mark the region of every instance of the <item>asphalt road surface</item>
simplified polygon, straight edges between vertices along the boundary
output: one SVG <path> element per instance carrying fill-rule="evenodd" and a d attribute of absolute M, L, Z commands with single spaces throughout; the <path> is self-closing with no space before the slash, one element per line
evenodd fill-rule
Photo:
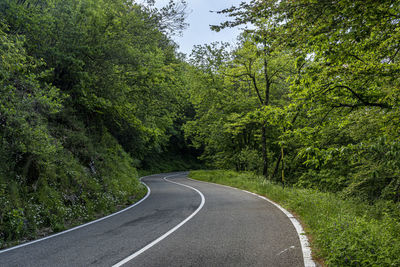
<path fill-rule="evenodd" d="M 31 244 L 13 249 L 0 251 L 0 266 L 152 266 L 304 266 L 303 254 L 299 236 L 289 218 L 275 206 L 256 196 L 231 188 L 187 179 L 185 173 L 165 175 L 159 174 L 146 177 L 142 180 L 151 190 L 146 199 L 137 205 L 125 211 L 105 219 L 66 233 Z"/>

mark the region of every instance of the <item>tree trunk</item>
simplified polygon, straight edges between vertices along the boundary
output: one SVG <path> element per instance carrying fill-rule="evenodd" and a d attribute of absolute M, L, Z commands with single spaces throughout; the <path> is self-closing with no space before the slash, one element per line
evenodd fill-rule
<path fill-rule="evenodd" d="M 282 154 L 280 154 L 278 158 L 275 166 L 274 171 L 271 177 L 271 179 L 274 179 L 276 176 L 278 172 L 280 163 L 282 158 Z M 280 179 L 278 178 L 275 180 L 277 181 Z M 282 153 L 281 151 L 280 153 Z"/>
<path fill-rule="evenodd" d="M 285 187 L 285 183 L 284 170 L 285 167 L 284 162 L 284 149 L 282 145 L 281 150 L 282 166 L 281 165 L 282 170 L 281 168 L 282 176 L 282 183 L 283 187 Z"/>
<path fill-rule="evenodd" d="M 266 179 L 268 176 L 268 157 L 267 153 L 266 132 L 266 124 L 264 121 L 264 124 L 262 128 L 262 148 L 263 166 L 263 175 Z"/>
<path fill-rule="evenodd" d="M 268 68 L 267 53 L 268 55 L 267 47 L 265 39 L 263 43 L 264 45 L 264 68 L 265 88 L 265 96 L 263 106 L 265 107 L 269 105 L 270 89 L 271 85 L 268 72 Z M 266 179 L 268 178 L 268 161 L 267 146 L 266 125 L 266 121 L 264 121 L 262 129 L 262 143 L 263 163 L 263 174 Z"/>

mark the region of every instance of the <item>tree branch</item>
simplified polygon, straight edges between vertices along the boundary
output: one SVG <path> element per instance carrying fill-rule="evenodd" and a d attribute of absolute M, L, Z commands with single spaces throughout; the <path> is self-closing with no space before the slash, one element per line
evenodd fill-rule
<path fill-rule="evenodd" d="M 259 100 L 261 105 L 263 105 L 263 100 L 261 96 L 260 91 L 258 87 L 255 75 L 252 75 L 251 64 L 251 60 L 249 65 L 248 69 L 246 65 L 246 69 L 248 70 L 248 76 L 252 79 L 253 85 L 255 89 Z"/>
<path fill-rule="evenodd" d="M 389 105 L 384 103 L 376 103 L 370 102 L 366 100 L 359 94 L 354 91 L 354 90 L 347 86 L 342 85 L 338 85 L 329 90 L 332 90 L 338 88 L 342 88 L 347 90 L 361 102 L 362 103 L 356 104 L 340 104 L 337 106 L 342 107 L 354 107 L 352 108 L 363 106 L 371 106 L 389 109 L 393 108 Z"/>
<path fill-rule="evenodd" d="M 259 100 L 262 106 L 263 102 L 263 101 L 258 87 L 255 75 L 253 75 L 250 73 L 248 73 L 248 76 L 252 79 L 253 85 L 255 89 Z"/>

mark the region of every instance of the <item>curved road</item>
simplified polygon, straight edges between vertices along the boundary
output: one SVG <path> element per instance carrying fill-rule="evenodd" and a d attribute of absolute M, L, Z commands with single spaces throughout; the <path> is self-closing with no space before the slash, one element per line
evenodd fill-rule
<path fill-rule="evenodd" d="M 186 174 L 182 173 L 168 176 L 160 174 L 146 177 L 142 180 L 152 191 L 143 202 L 123 212 L 84 227 L 28 245 L 9 250 L 0 251 L 0 266 L 155 266 L 304 266 L 302 250 L 298 235 L 289 218 L 280 210 L 268 202 L 245 192 L 222 186 L 190 180 L 186 178 Z"/>

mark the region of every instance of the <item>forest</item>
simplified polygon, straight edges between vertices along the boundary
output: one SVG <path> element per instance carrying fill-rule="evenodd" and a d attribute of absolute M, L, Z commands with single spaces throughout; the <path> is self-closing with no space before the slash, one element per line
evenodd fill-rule
<path fill-rule="evenodd" d="M 194 169 L 211 169 L 230 170 L 262 176 L 265 181 L 287 188 L 301 188 L 334 194 L 343 199 L 355 199 L 367 205 L 380 205 L 394 219 L 399 231 L 400 180 L 400 0 L 375 1 L 253 0 L 219 11 L 231 19 L 221 24 L 210 26 L 216 32 L 233 27 L 241 27 L 242 31 L 235 44 L 219 42 L 195 46 L 190 56 L 179 53 L 177 44 L 171 38 L 185 29 L 185 1 L 171 1 L 164 8 L 155 8 L 154 1 L 102 0 L 0 0 L 0 247 L 59 231 L 115 210 L 122 205 L 133 203 L 145 194 L 145 188 L 138 181 L 139 174 Z"/>
<path fill-rule="evenodd" d="M 137 170 L 187 168 L 196 163 L 196 151 L 186 146 L 181 127 L 192 112 L 185 89 L 185 71 L 187 65 L 176 51 L 176 46 L 169 37 L 179 32 L 184 26 L 181 4 L 172 2 L 163 9 L 121 0 L 112 1 L 84 0 L 1 0 L 0 5 L 0 131 L 0 246 L 4 246 L 6 242 L 48 234 L 115 210 L 118 206 L 134 202 L 144 196 L 145 188 L 139 183 Z M 159 158 L 166 158 L 169 166 L 165 166 Z"/>
<path fill-rule="evenodd" d="M 370 202 L 383 198 L 396 202 L 400 201 L 399 159 L 399 63 L 398 3 L 389 0 L 379 4 L 374 1 L 340 1 L 340 5 L 330 1 L 299 1 L 299 3 L 268 1 L 261 3 L 254 2 L 235 8 L 220 11 L 234 17 L 233 21 L 212 27 L 217 31 L 224 28 L 251 22 L 254 28 L 243 32 L 237 44 L 229 49 L 229 44 L 213 44 L 195 47 L 191 62 L 201 82 L 193 82 L 194 91 L 190 94 L 196 111 L 195 120 L 187 122 L 184 126 L 186 136 L 192 140 L 194 145 L 204 149 L 202 158 L 217 168 L 253 171 L 261 173 L 268 179 L 287 184 L 315 188 L 323 191 L 342 192 L 348 195 L 361 197 Z"/>

